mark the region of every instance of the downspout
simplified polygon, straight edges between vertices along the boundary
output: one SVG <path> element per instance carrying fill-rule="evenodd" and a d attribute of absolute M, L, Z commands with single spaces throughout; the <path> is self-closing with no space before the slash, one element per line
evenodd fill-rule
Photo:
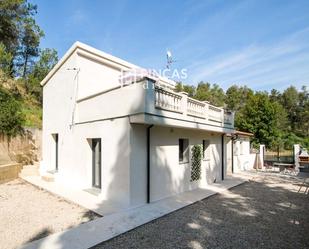
<path fill-rule="evenodd" d="M 147 203 L 150 203 L 150 129 L 155 125 L 151 125 L 147 127 Z"/>
<path fill-rule="evenodd" d="M 221 142 L 222 146 L 221 150 L 222 154 L 221 152 L 222 156 L 221 154 L 222 158 L 222 161 L 221 159 L 222 165 L 222 171 L 221 169 L 222 173 L 222 180 L 224 180 L 224 160 L 225 162 L 224 157 L 224 134 L 222 134 L 221 138 Z"/>
<path fill-rule="evenodd" d="M 232 175 L 234 172 L 234 141 L 235 140 L 231 139 L 231 152 L 232 156 L 231 154 L 232 158 Z"/>

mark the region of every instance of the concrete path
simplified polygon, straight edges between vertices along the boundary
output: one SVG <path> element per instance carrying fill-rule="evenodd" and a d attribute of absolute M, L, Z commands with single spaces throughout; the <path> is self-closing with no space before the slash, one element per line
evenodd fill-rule
<path fill-rule="evenodd" d="M 85 249 L 96 245 L 101 242 L 108 240 L 112 238 L 158 218 L 215 194 L 223 192 L 246 181 L 246 178 L 242 177 L 230 177 L 222 182 L 211 185 L 206 189 L 198 189 L 190 191 L 136 208 L 114 213 L 84 224 L 72 229 L 51 235 L 42 239 L 33 242 L 24 246 L 23 249 L 38 249 L 57 249 L 64 248 Z"/>
<path fill-rule="evenodd" d="M 40 176 L 21 176 L 22 179 L 36 186 L 44 189 L 54 194 L 62 197 L 69 201 L 73 202 L 98 214 L 103 216 L 117 212 L 122 211 L 125 209 L 123 206 L 112 203 L 108 201 L 101 200 L 99 197 L 84 190 L 77 190 L 61 184 L 57 182 L 50 182 L 42 180 Z"/>

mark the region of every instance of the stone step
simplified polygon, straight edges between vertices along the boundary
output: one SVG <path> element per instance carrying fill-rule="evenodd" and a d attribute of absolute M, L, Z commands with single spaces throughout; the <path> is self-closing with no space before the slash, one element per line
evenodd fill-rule
<path fill-rule="evenodd" d="M 23 165 L 23 170 L 26 169 L 40 170 L 38 169 L 40 168 L 36 165 L 25 165 L 24 167 Z"/>
<path fill-rule="evenodd" d="M 25 166 L 24 166 L 19 174 L 20 177 L 27 176 L 38 176 L 39 174 L 39 167 L 35 165 L 27 165 Z"/>
<path fill-rule="evenodd" d="M 41 179 L 48 182 L 54 182 L 54 175 L 53 174 L 45 173 L 45 174 L 41 176 Z"/>

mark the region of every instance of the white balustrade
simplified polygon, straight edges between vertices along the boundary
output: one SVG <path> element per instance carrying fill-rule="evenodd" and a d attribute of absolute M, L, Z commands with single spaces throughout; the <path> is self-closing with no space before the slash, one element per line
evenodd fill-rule
<path fill-rule="evenodd" d="M 223 109 L 218 107 L 212 106 L 214 105 L 209 105 L 208 111 L 209 109 L 208 118 L 209 120 L 217 122 L 222 122 L 222 115 Z"/>
<path fill-rule="evenodd" d="M 188 98 L 187 103 L 187 111 L 188 115 L 197 116 L 197 117 L 206 118 L 205 111 L 205 103 L 195 100 L 191 98 Z"/>
<path fill-rule="evenodd" d="M 179 94 L 175 93 L 171 91 L 165 90 L 166 89 L 156 87 L 155 90 L 155 106 L 158 108 L 164 109 L 172 111 L 181 112 L 181 104 L 182 96 Z"/>
<path fill-rule="evenodd" d="M 214 106 L 210 104 L 193 99 L 188 97 L 183 93 L 178 93 L 159 87 L 155 87 L 155 107 L 161 109 L 181 113 L 185 116 L 187 115 L 205 119 L 211 123 L 216 123 L 221 126 L 234 126 L 234 112 L 227 111 L 222 108 Z"/>

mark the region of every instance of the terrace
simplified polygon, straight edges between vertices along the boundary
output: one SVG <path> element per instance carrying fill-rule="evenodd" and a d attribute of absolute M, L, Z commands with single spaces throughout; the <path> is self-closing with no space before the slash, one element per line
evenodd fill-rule
<path fill-rule="evenodd" d="M 234 130 L 234 113 L 223 108 L 212 105 L 206 101 L 202 102 L 189 97 L 186 93 L 182 92 L 178 93 L 166 87 L 163 87 L 146 78 L 132 85 L 120 86 L 110 90 L 103 92 L 81 99 L 77 100 L 78 106 L 78 122 L 86 122 L 103 119 L 110 119 L 122 116 L 129 116 L 131 123 L 162 125 L 207 130 L 217 132 L 230 132 Z M 101 108 L 93 109 L 92 106 L 113 106 L 113 108 Z M 144 88 L 147 83 L 150 87 Z"/>

